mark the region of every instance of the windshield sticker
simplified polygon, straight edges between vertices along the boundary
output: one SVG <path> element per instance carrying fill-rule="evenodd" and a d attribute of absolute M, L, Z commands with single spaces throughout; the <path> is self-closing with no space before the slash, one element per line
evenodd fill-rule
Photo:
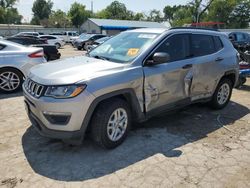
<path fill-rule="evenodd" d="M 139 50 L 139 48 L 132 48 L 128 49 L 127 55 L 130 56 L 134 56 L 138 54 Z"/>
<path fill-rule="evenodd" d="M 139 38 L 152 39 L 153 39 L 158 35 L 152 34 L 141 34 L 137 37 Z"/>

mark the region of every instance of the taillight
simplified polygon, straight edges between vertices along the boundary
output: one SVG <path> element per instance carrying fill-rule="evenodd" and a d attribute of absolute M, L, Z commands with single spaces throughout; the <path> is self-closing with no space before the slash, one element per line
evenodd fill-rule
<path fill-rule="evenodd" d="M 44 52 L 42 51 L 37 51 L 39 52 L 34 52 L 34 53 L 27 55 L 31 58 L 39 58 L 44 57 Z"/>

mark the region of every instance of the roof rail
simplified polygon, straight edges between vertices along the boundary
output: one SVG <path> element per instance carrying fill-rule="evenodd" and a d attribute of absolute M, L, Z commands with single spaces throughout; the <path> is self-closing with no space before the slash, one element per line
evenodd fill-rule
<path fill-rule="evenodd" d="M 194 29 L 205 30 L 214 31 L 221 32 L 217 29 L 212 28 L 208 28 L 194 27 L 172 27 L 174 28 L 170 28 L 170 30 L 179 29 L 193 29 L 196 30 Z"/>

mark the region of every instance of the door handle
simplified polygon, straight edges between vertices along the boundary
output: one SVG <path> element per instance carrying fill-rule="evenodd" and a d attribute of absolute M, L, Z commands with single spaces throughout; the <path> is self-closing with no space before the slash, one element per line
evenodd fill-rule
<path fill-rule="evenodd" d="M 217 62 L 224 60 L 224 58 L 219 57 L 214 60 Z"/>
<path fill-rule="evenodd" d="M 187 64 L 183 66 L 182 69 L 187 69 L 192 68 L 193 65 L 191 64 Z"/>

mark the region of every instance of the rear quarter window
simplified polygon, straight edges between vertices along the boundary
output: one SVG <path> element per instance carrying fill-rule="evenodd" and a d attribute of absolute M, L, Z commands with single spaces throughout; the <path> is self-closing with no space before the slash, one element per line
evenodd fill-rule
<path fill-rule="evenodd" d="M 215 50 L 218 51 L 222 49 L 224 48 L 222 47 L 224 47 L 222 42 L 220 38 L 221 37 L 216 36 L 212 37 L 214 38 L 214 42 Z"/>

